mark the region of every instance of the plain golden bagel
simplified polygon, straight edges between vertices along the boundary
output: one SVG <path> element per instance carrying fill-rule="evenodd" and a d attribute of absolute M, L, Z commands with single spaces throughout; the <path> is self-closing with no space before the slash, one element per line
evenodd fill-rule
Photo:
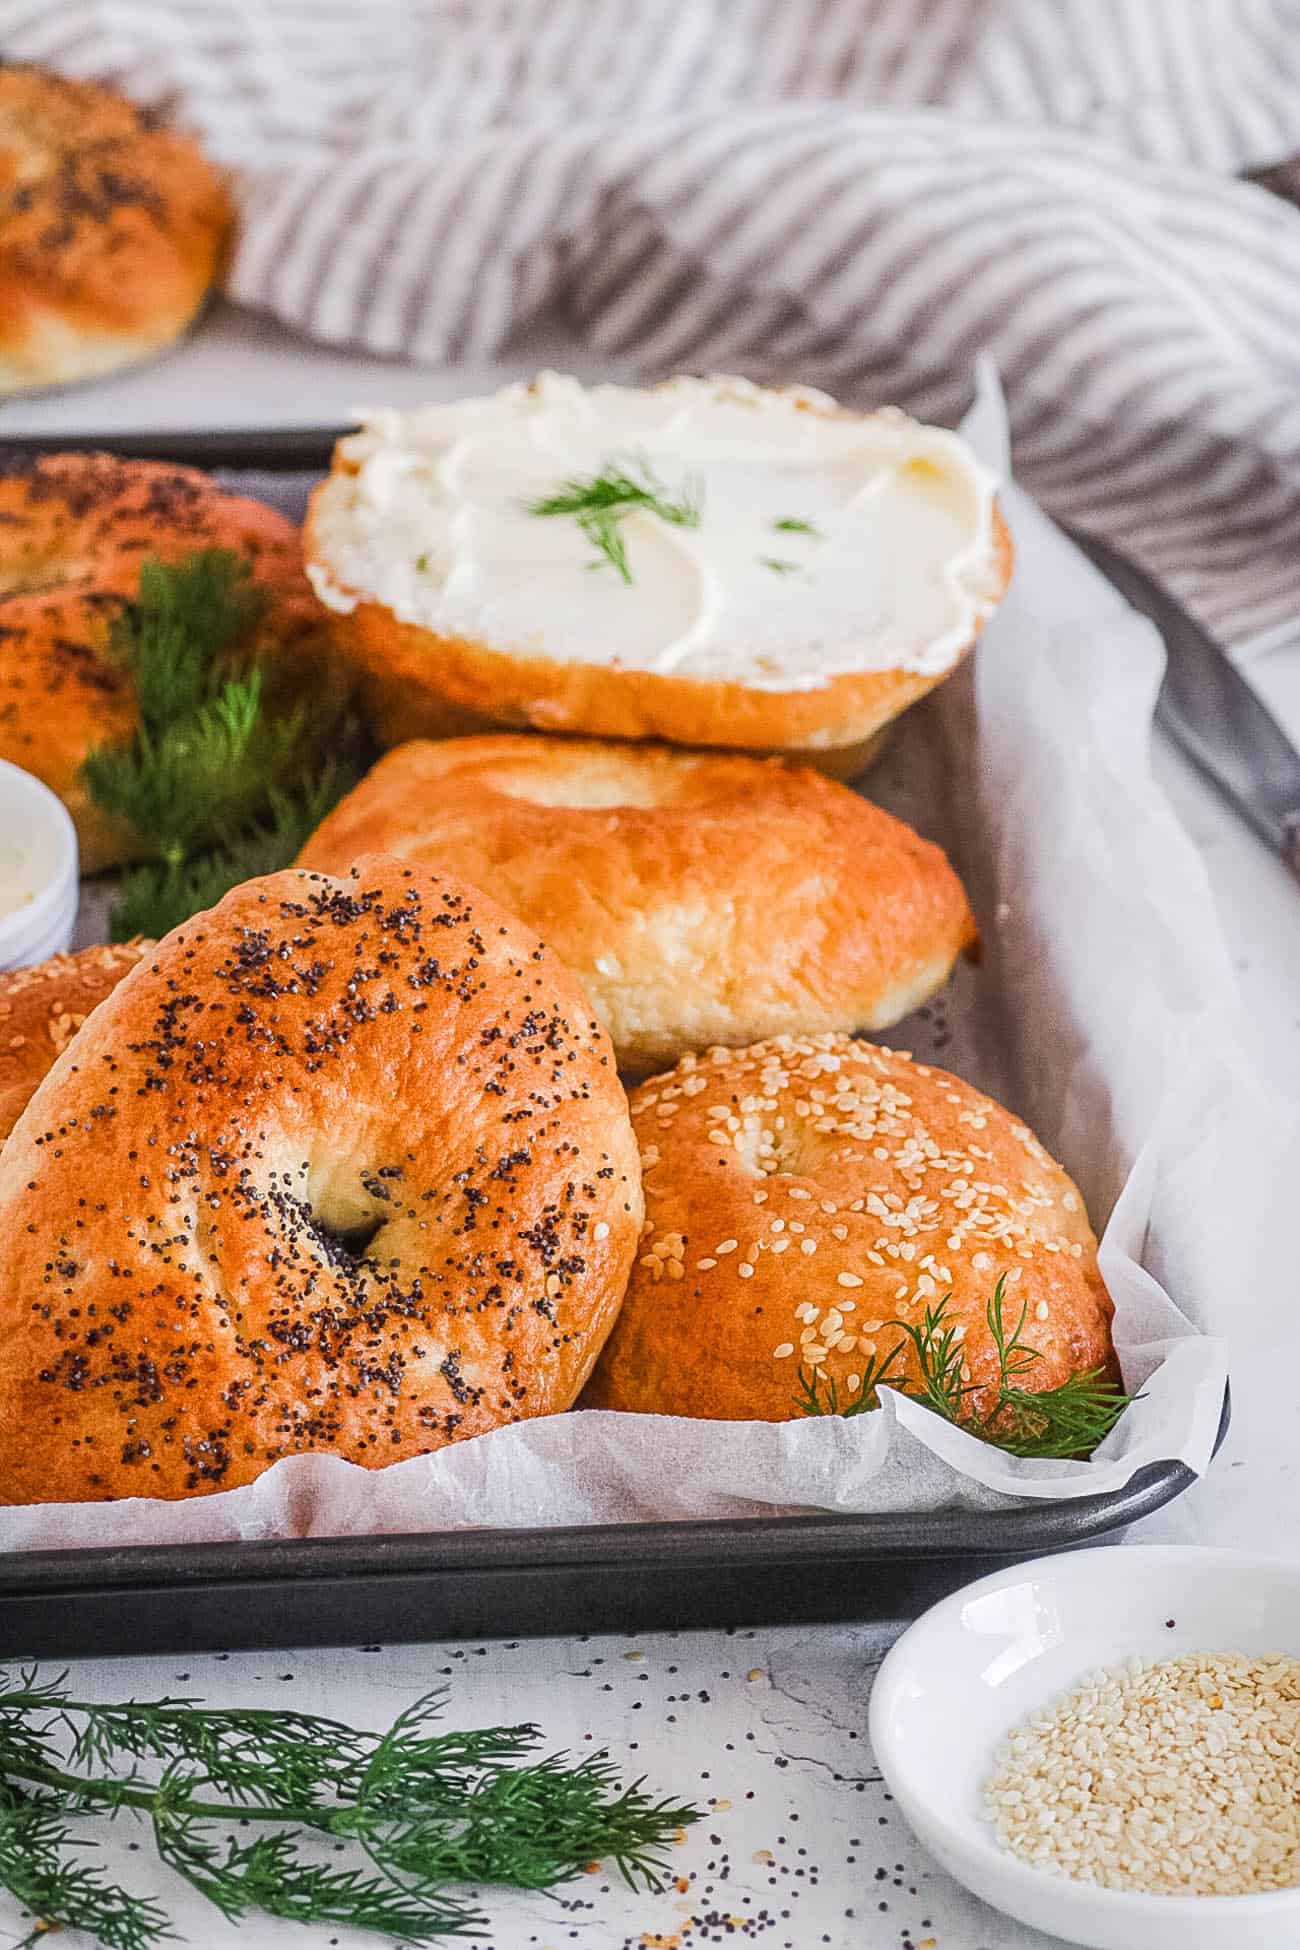
<path fill-rule="evenodd" d="M 811 467 L 799 438 L 812 426 L 857 439 L 880 425 L 916 443 L 916 457 L 894 471 L 914 486 L 942 472 L 927 456 L 955 438 L 889 409 L 864 416 L 806 388 L 772 389 L 725 377 L 672 379 L 652 389 L 582 388 L 562 375 L 543 375 L 486 399 L 376 417 L 336 446 L 330 477 L 314 491 L 304 529 L 304 551 L 313 585 L 337 615 L 340 646 L 355 664 L 376 734 L 387 744 L 501 727 L 799 756 L 845 778 L 865 764 L 883 727 L 956 668 L 1005 592 L 1012 568 L 1013 544 L 989 482 L 964 449 L 961 465 L 980 478 L 979 540 L 956 539 L 947 518 L 896 555 L 885 549 L 887 594 L 850 550 L 848 558 L 791 510 L 808 505 Z M 639 579 L 620 556 L 581 555 L 598 528 L 548 523 L 546 541 L 558 535 L 568 582 L 556 596 L 556 564 L 518 511 L 538 508 L 536 456 L 553 454 L 548 427 L 538 433 L 530 418 L 554 398 L 588 430 L 623 411 L 635 428 L 661 399 L 688 417 L 695 404 L 779 424 L 768 514 L 739 549 L 728 533 L 725 573 L 747 588 L 745 616 L 728 613 L 716 655 L 699 664 L 697 616 L 673 633 L 666 661 L 608 646 L 609 610 L 591 609 L 615 592 L 625 614 L 659 599 L 664 564 L 657 556 Z M 894 625 L 902 594 L 961 586 L 960 629 L 915 641 Z M 725 501 L 701 495 L 699 510 L 673 505 L 657 534 L 708 550 L 715 525 L 730 529 Z M 511 554 L 499 548 L 484 565 L 473 606 L 452 593 L 472 580 L 474 538 L 499 517 L 516 521 Z M 753 647 L 753 622 L 782 603 L 784 655 L 765 656 Z M 655 450 L 655 473 L 691 480 L 691 454 L 674 450 L 671 432 Z M 493 411 L 506 415 L 509 431 L 481 462 L 472 444 Z M 825 621 L 814 571 L 838 561 L 832 622 Z M 553 487 L 578 493 L 603 477 L 564 478 L 567 463 L 557 452 Z M 428 415 L 460 415 L 447 430 L 429 430 Z M 695 565 L 699 586 L 718 586 L 711 566 Z M 575 614 L 590 618 L 585 637 L 574 640 Z M 611 425 L 606 444 L 615 454 L 621 429 Z M 605 489 L 618 470 L 617 455 L 606 463 Z M 516 465 L 520 477 L 501 487 L 503 471 Z M 430 543 L 425 532 L 434 519 L 445 524 Z M 852 535 L 873 533 L 870 512 Z"/>
<path fill-rule="evenodd" d="M 503 735 L 408 744 L 388 753 L 323 823 L 304 849 L 299 864 L 344 873 L 359 855 L 380 850 L 466 876 L 535 928 L 579 977 L 612 1037 L 622 1068 L 642 1072 L 714 1043 L 741 1044 L 782 1032 L 880 1028 L 897 1021 L 941 986 L 976 930 L 963 889 L 942 852 L 891 815 L 808 768 L 733 754 L 698 753 L 653 746 Z"/>
<path fill-rule="evenodd" d="M 303 577 L 299 533 L 290 521 L 262 503 L 225 491 L 199 470 L 97 454 L 57 453 L 0 474 L 0 756 L 35 774 L 62 798 L 77 825 L 83 870 L 92 872 L 134 856 L 133 838 L 91 802 L 80 773 L 89 750 L 130 737 L 138 715 L 130 679 L 111 653 L 112 621 L 136 594 L 144 557 L 171 562 L 205 548 L 229 549 L 247 557 L 270 600 L 257 634 L 283 661 L 287 674 L 301 662 L 307 682 L 318 683 L 331 638 L 329 625 Z"/>
<path fill-rule="evenodd" d="M 200 1495 L 245 1485 L 280 1458 L 320 1450 L 377 1468 L 513 1422 L 568 1408 L 584 1383 L 620 1305 L 642 1218 L 637 1152 L 610 1045 L 574 978 L 532 934 L 464 881 L 378 858 L 347 882 L 293 870 L 246 883 L 164 939 L 96 1010 L 49 1072 L 0 1152 L 0 1499 L 12 1503 Z"/>
<path fill-rule="evenodd" d="M 742 1051 L 714 1050 L 644 1084 L 631 1098 L 647 1200 L 645 1232 L 622 1312 L 585 1396 L 587 1406 L 711 1419 L 780 1421 L 795 1416 L 802 1377 L 852 1397 L 869 1360 L 904 1346 L 906 1375 L 915 1385 L 919 1365 L 897 1322 L 921 1323 L 927 1308 L 946 1303 L 945 1319 L 963 1338 L 969 1384 L 977 1391 L 997 1378 L 997 1357 L 985 1312 L 1000 1279 L 1004 1284 L 1004 1318 L 1040 1356 L 1019 1380 L 1030 1390 L 1051 1389 L 1076 1374 L 1116 1368 L 1110 1333 L 1112 1306 L 1097 1269 L 1096 1243 L 1078 1190 L 1020 1120 L 964 1081 L 885 1048 L 836 1036 L 775 1039 Z"/>
<path fill-rule="evenodd" d="M 115 988 L 153 944 L 139 940 L 123 944 L 96 946 L 0 974 L 0 1145 L 6 1138 L 38 1085 L 96 1006 Z"/>
<path fill-rule="evenodd" d="M 192 320 L 223 264 L 232 225 L 232 207 L 220 176 L 189 137 L 166 128 L 110 88 L 33 68 L 0 66 L 0 395 L 91 378 L 148 357 L 177 338 Z"/>

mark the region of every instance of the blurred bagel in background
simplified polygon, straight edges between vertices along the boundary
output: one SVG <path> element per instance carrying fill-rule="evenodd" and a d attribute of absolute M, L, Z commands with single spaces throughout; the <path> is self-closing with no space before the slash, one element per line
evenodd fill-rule
<path fill-rule="evenodd" d="M 338 875 L 363 854 L 381 852 L 461 875 L 534 927 L 580 979 L 613 1039 L 621 1068 L 642 1072 L 714 1043 L 742 1044 L 782 1032 L 875 1029 L 893 1024 L 935 992 L 977 932 L 963 889 L 942 851 L 880 808 L 808 768 L 739 755 L 527 734 L 412 742 L 389 752 L 323 822 L 300 855 L 299 864 Z"/>
<path fill-rule="evenodd" d="M 146 358 L 177 338 L 193 319 L 220 270 L 229 242 L 234 214 L 220 174 L 188 136 L 164 127 L 113 89 L 32 67 L 0 67 L 0 395 L 92 378 Z"/>

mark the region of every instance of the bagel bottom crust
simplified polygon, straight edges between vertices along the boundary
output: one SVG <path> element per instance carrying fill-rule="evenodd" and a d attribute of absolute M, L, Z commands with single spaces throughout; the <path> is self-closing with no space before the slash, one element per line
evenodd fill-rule
<path fill-rule="evenodd" d="M 776 1038 L 742 1051 L 716 1049 L 640 1086 L 630 1101 L 642 1158 L 647 1215 L 642 1242 L 622 1311 L 584 1397 L 584 1406 L 708 1419 L 781 1421 L 795 1417 L 808 1383 L 852 1397 L 872 1361 L 903 1351 L 896 1370 L 911 1389 L 921 1380 L 919 1360 L 899 1323 L 919 1326 L 936 1306 L 961 1340 L 971 1410 L 989 1411 L 999 1363 L 986 1312 L 1001 1282 L 1004 1321 L 1038 1356 L 1017 1384 L 1038 1391 L 1095 1370 L 1119 1376 L 1110 1330 L 1113 1308 L 1097 1269 L 1096 1244 L 1079 1192 L 1018 1118 L 959 1079 L 880 1046 L 829 1036 Z"/>
<path fill-rule="evenodd" d="M 243 884 L 146 954 L 67 1045 L 0 1150 L 0 1500 L 10 1503 L 188 1496 L 239 1487 L 285 1456 L 322 1451 L 376 1468 L 521 1419 L 568 1408 L 586 1379 L 620 1304 L 642 1217 L 637 1154 L 611 1048 L 574 977 L 524 928 L 469 885 L 379 857 L 348 881 L 293 870 Z"/>

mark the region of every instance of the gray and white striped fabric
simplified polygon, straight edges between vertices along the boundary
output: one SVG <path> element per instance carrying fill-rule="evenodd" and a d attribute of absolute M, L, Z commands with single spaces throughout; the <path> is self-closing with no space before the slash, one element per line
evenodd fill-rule
<path fill-rule="evenodd" d="M 557 313 L 602 351 L 632 357 L 645 371 L 726 369 L 821 384 L 853 401 L 894 399 L 935 418 L 958 409 L 975 353 L 991 351 L 1008 388 L 1018 474 L 1052 512 L 1109 534 L 1172 584 L 1211 624 L 1241 641 L 1300 613 L 1300 212 L 1230 173 L 1300 149 L 1300 0 L 0 0 L 0 54 L 110 79 L 193 125 L 238 172 L 244 221 L 228 291 L 319 338 L 435 362 L 490 355 L 537 312 Z"/>

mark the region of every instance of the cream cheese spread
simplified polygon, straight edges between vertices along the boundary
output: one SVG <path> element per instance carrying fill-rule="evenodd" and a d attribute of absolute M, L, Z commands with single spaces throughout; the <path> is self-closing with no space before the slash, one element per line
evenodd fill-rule
<path fill-rule="evenodd" d="M 363 601 L 383 605 L 401 622 L 508 653 L 782 691 L 816 689 L 837 675 L 890 670 L 933 675 L 949 667 L 993 605 L 1000 588 L 994 533 L 994 481 L 959 437 L 888 409 L 865 415 L 840 412 L 826 395 L 808 389 L 768 390 L 742 380 L 680 378 L 651 389 L 593 386 L 547 372 L 488 397 L 361 415 L 364 428 L 341 444 L 349 471 L 335 473 L 315 501 L 312 583 L 325 605 L 344 613 Z M 620 503 L 604 529 L 571 513 L 539 514 L 538 506 L 590 490 L 593 507 L 620 476 L 652 488 L 648 501 Z"/>

